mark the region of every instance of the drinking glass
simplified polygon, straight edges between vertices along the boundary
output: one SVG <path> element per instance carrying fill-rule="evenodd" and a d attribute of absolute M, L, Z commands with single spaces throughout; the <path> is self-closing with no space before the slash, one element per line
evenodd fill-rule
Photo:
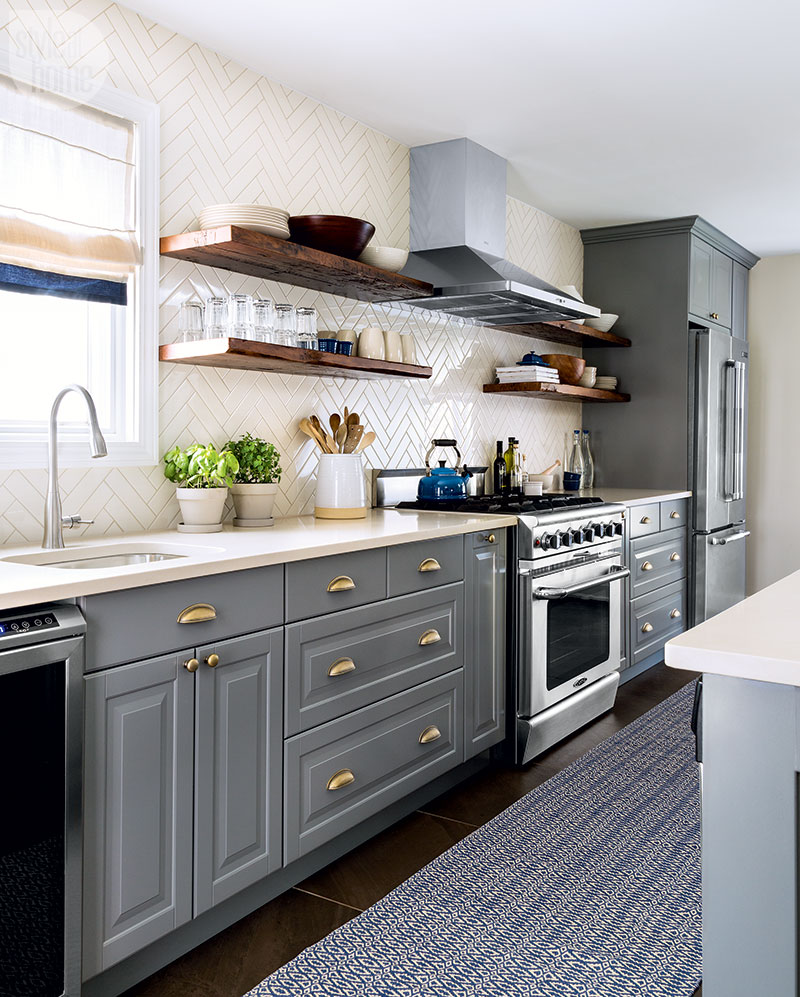
<path fill-rule="evenodd" d="M 230 328 L 230 335 L 237 338 L 246 339 L 254 339 L 253 298 L 250 294 L 231 294 L 229 300 Z"/>
<path fill-rule="evenodd" d="M 212 297 L 205 300 L 204 325 L 204 332 L 205 338 L 213 339 L 228 336 L 228 299 L 223 297 Z"/>
<path fill-rule="evenodd" d="M 300 348 L 316 350 L 318 341 L 317 332 L 317 318 L 316 309 L 312 307 L 301 307 L 296 309 L 297 322 L 296 345 Z"/>
<path fill-rule="evenodd" d="M 275 305 L 274 326 L 273 334 L 275 343 L 287 346 L 296 346 L 296 318 L 295 309 L 293 305 L 286 303 L 279 303 Z"/>
<path fill-rule="evenodd" d="M 203 338 L 203 305 L 200 301 L 189 300 L 181 303 L 179 313 L 179 329 L 182 341 L 186 342 L 195 341 Z"/>
<path fill-rule="evenodd" d="M 258 299 L 254 301 L 253 311 L 254 315 L 254 337 L 257 341 L 266 342 L 271 342 L 273 333 L 274 322 L 273 303 L 271 299 Z"/>

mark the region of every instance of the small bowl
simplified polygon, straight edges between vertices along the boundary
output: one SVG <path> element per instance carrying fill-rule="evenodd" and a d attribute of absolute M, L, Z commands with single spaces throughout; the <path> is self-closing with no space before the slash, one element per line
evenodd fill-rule
<path fill-rule="evenodd" d="M 288 222 L 291 240 L 298 244 L 350 259 L 358 258 L 375 232 L 375 227 L 368 221 L 347 216 L 313 214 L 315 215 L 291 216 Z"/>
<path fill-rule="evenodd" d="M 563 474 L 563 483 L 565 491 L 576 491 L 580 489 L 581 474 L 579 473 L 564 471 Z"/>
<path fill-rule="evenodd" d="M 408 260 L 409 250 L 385 246 L 368 245 L 358 258 L 360 262 L 391 272 L 398 272 L 402 270 Z"/>
<path fill-rule="evenodd" d="M 561 381 L 566 384 L 571 385 L 577 385 L 585 371 L 586 361 L 582 358 L 564 354 L 543 354 L 542 357 L 549 365 L 554 367 L 558 370 Z"/>
<path fill-rule="evenodd" d="M 585 324 L 601 332 L 608 332 L 614 326 L 620 316 L 612 313 L 602 313 L 598 316 L 585 319 Z"/>
<path fill-rule="evenodd" d="M 597 375 L 597 368 L 587 366 L 578 383 L 580 387 L 591 388 L 595 386 Z"/>
<path fill-rule="evenodd" d="M 318 338 L 318 350 L 322 352 L 331 353 L 337 353 L 337 340 L 334 338 Z"/>
<path fill-rule="evenodd" d="M 529 482 L 541 482 L 544 491 L 552 491 L 554 483 L 555 475 L 553 474 L 529 474 Z"/>
<path fill-rule="evenodd" d="M 336 348 L 335 352 L 340 355 L 351 356 L 353 349 L 353 343 L 349 341 L 336 341 Z"/>

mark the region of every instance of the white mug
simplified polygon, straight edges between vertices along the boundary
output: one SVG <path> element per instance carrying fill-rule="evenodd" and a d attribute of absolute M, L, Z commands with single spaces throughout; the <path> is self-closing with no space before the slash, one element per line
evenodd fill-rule
<path fill-rule="evenodd" d="M 385 358 L 385 352 L 383 331 L 379 328 L 375 327 L 367 327 L 360 333 L 358 341 L 358 356 L 371 359 L 382 360 Z"/>
<path fill-rule="evenodd" d="M 392 330 L 384 330 L 384 359 L 391 362 L 403 363 L 403 351 L 401 337 L 398 331 Z"/>
<path fill-rule="evenodd" d="M 356 519 L 365 518 L 367 510 L 365 478 L 361 454 L 321 454 L 317 481 L 315 503 L 315 517 L 323 519 Z"/>
<path fill-rule="evenodd" d="M 402 349 L 402 356 L 404 364 L 414 365 L 418 365 L 415 339 L 412 333 L 401 333 Z"/>
<path fill-rule="evenodd" d="M 349 342 L 353 344 L 353 352 L 355 352 L 357 340 L 358 339 L 356 331 L 352 329 L 339 329 L 336 337 L 339 342 Z"/>

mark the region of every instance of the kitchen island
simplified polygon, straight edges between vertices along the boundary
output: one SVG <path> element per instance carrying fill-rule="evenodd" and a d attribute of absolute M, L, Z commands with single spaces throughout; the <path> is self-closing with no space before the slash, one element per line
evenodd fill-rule
<path fill-rule="evenodd" d="M 800 638 L 796 622 L 800 600 L 800 575 L 798 571 L 667 643 L 665 655 L 667 666 L 704 673 L 699 747 L 703 764 L 703 997 L 752 997 L 755 993 L 774 997 L 796 997 L 798 990 L 798 792 L 800 765 Z"/>

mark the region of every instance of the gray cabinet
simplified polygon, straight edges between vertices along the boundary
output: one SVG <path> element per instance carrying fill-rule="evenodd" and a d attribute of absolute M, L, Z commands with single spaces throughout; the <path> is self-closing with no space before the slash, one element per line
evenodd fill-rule
<path fill-rule="evenodd" d="M 388 547 L 388 596 L 394 596 L 417 592 L 459 581 L 463 578 L 463 557 L 464 537 L 456 536 Z"/>
<path fill-rule="evenodd" d="M 182 663 L 193 656 L 188 652 L 160 657 L 93 675 L 86 680 L 86 770 L 84 796 L 84 977 L 92 976 L 186 923 L 192 917 L 192 816 L 194 680 Z"/>
<path fill-rule="evenodd" d="M 749 272 L 747 268 L 737 261 L 733 261 L 732 326 L 732 336 L 740 339 L 747 339 L 747 319 Z"/>
<path fill-rule="evenodd" d="M 507 531 L 503 529 L 467 535 L 465 549 L 465 589 L 466 593 L 465 638 L 465 756 L 469 758 L 502 740 L 505 734 L 507 607 L 506 600 L 506 565 Z"/>
<path fill-rule="evenodd" d="M 387 550 L 383 547 L 286 564 L 286 621 L 291 622 L 368 604 L 387 598 Z"/>
<path fill-rule="evenodd" d="M 195 916 L 261 879 L 281 866 L 281 793 L 283 648 L 281 629 L 265 633 L 238 638 L 198 648 L 197 653 L 194 772 L 195 786 L 194 856 L 195 860 L 194 912 Z"/>
<path fill-rule="evenodd" d="M 691 245 L 690 264 L 690 294 L 689 311 L 702 320 L 709 320 L 726 328 L 731 328 L 733 291 L 733 260 L 729 256 L 700 239 L 693 236 Z"/>

